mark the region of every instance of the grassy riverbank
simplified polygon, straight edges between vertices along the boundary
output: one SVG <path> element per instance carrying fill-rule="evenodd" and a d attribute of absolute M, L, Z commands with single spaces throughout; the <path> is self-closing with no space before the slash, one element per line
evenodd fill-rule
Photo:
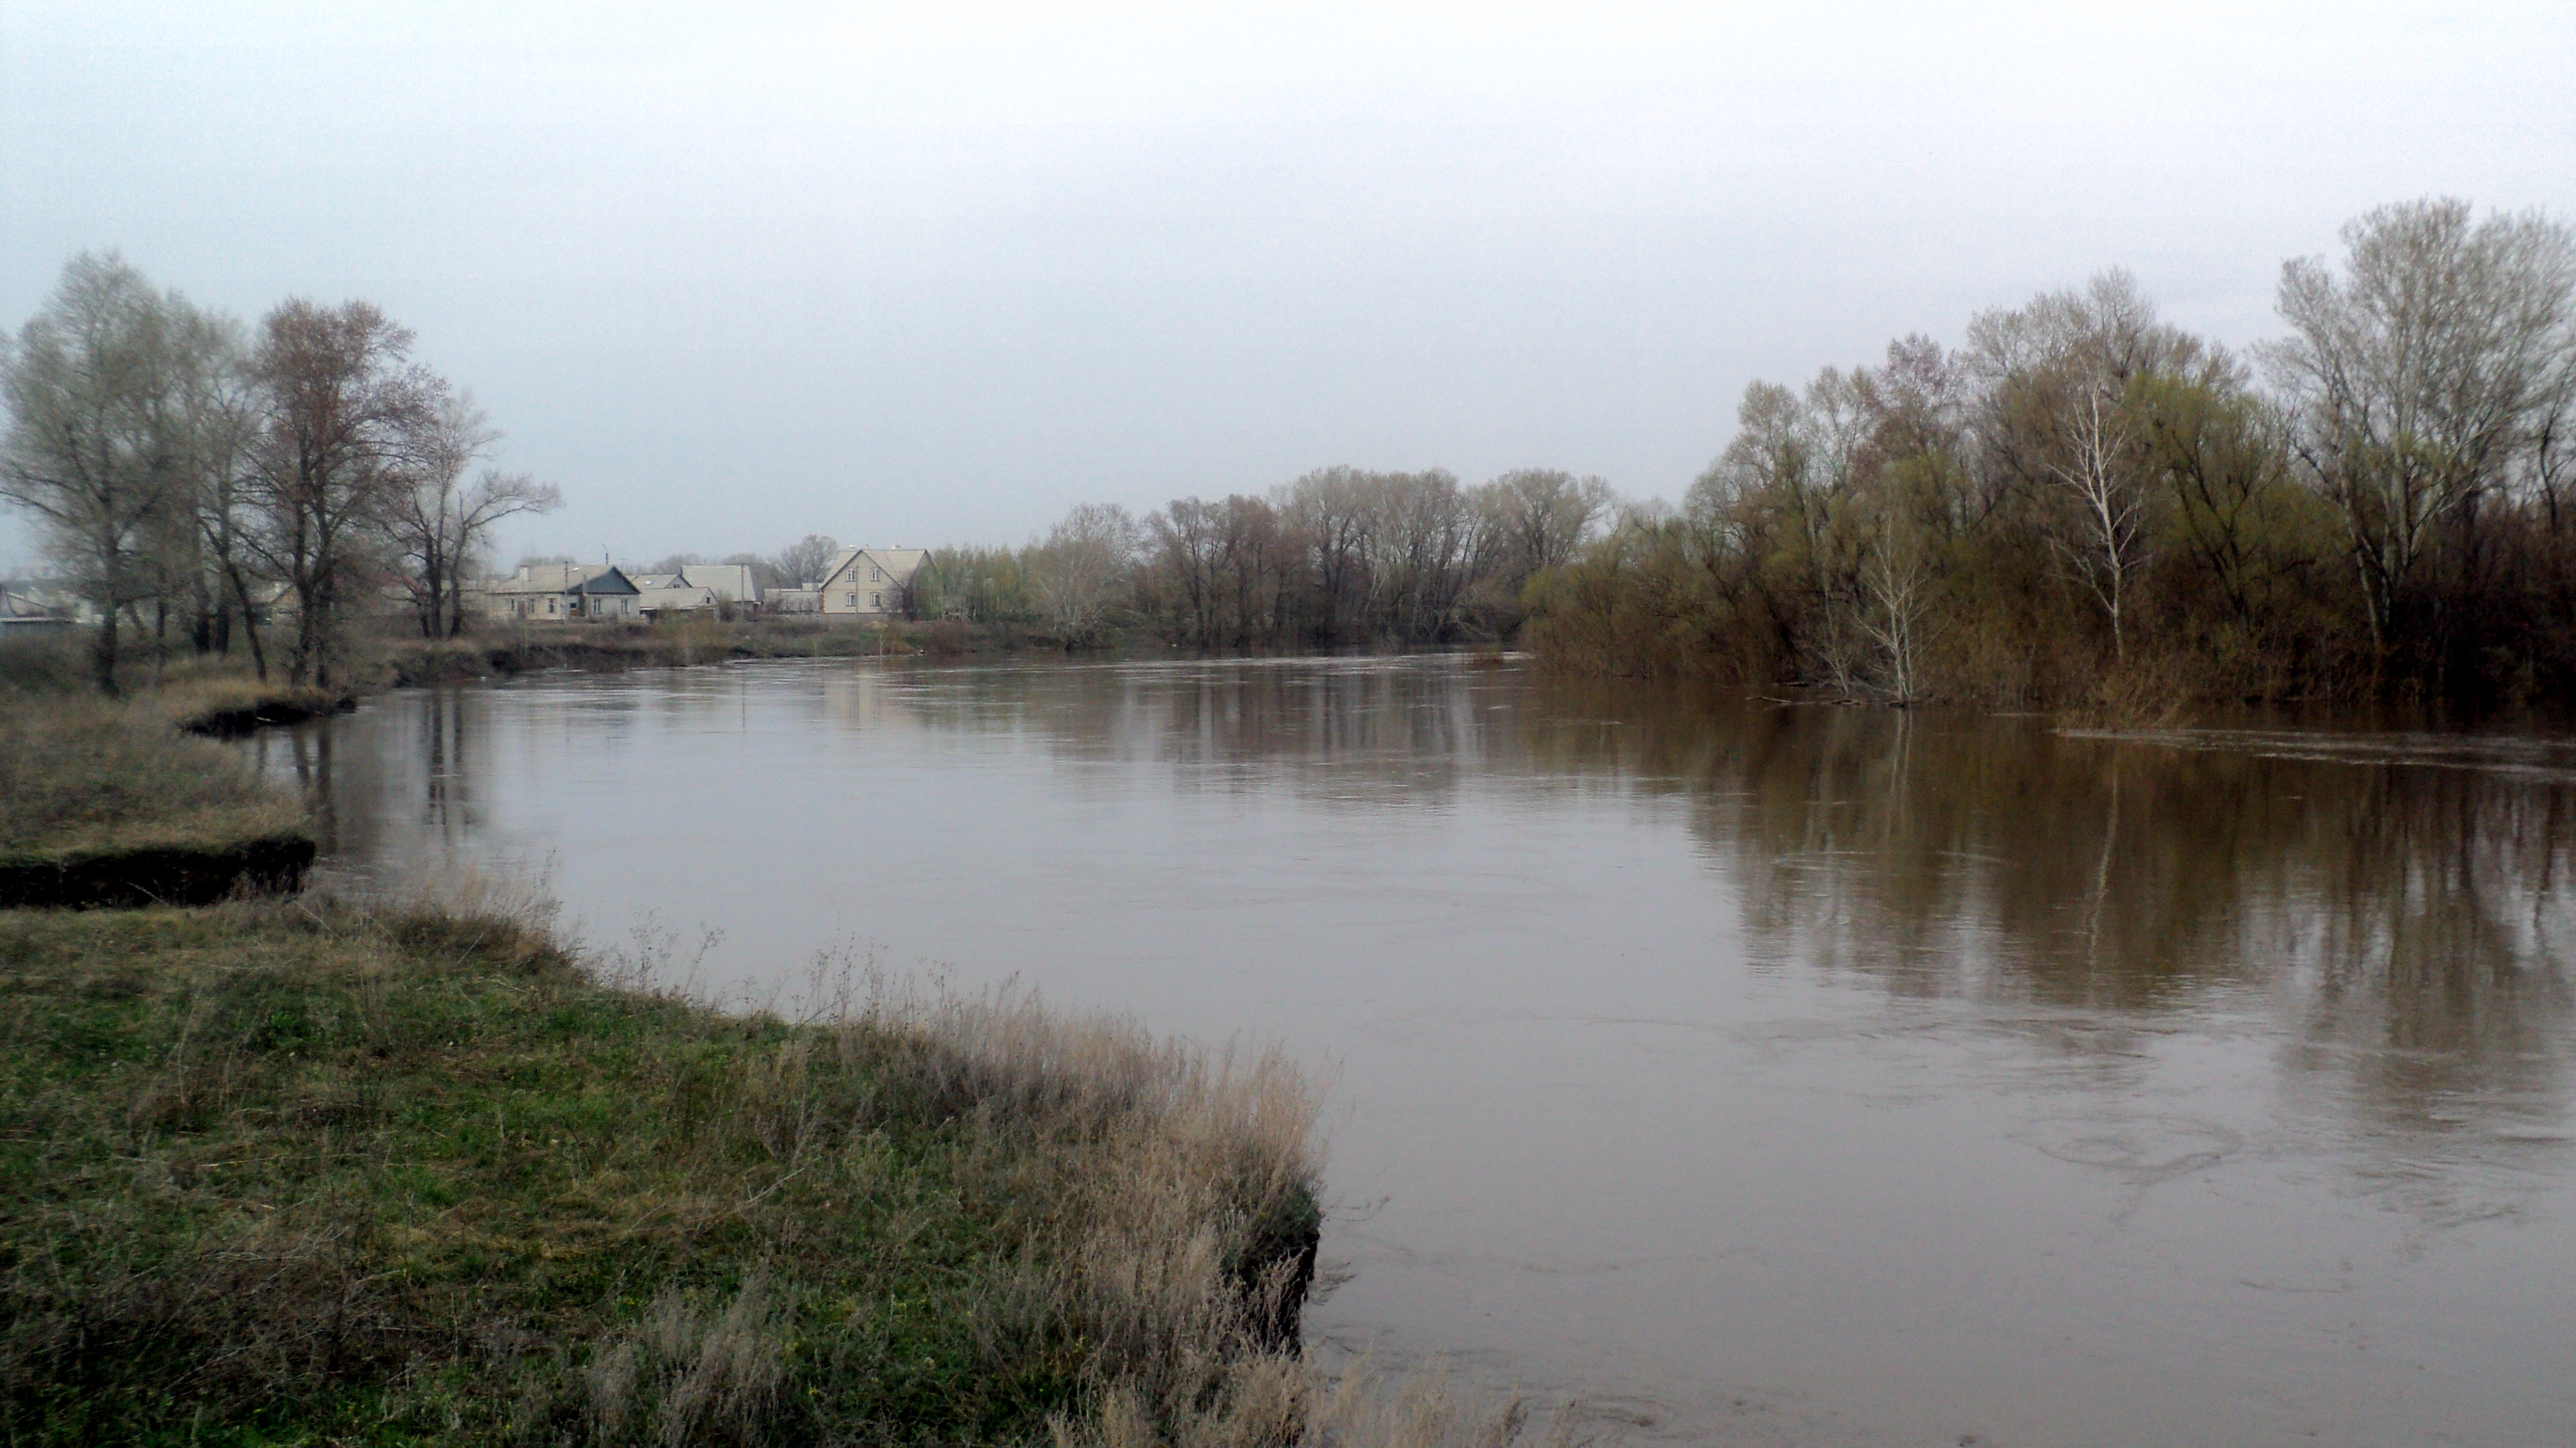
<path fill-rule="evenodd" d="M 1312 1097 L 1279 1059 L 1209 1057 L 1112 1022 L 1067 1022 L 1024 1000 L 864 1000 L 804 1026 L 599 979 L 526 919 L 471 911 L 242 904 L 196 911 L 1 913 L 0 1208 L 0 1384 L 12 1442 L 1036 1442 L 1116 1395 L 1164 1408 L 1278 1394 L 1295 1376 L 1263 1361 L 1265 1312 L 1288 1290 L 1313 1224 Z"/>
<path fill-rule="evenodd" d="M 255 884 L 290 884 L 312 857 L 313 845 L 303 808 L 257 779 L 243 761 L 218 745 L 181 734 L 197 703 L 193 693 L 109 701 L 92 695 L 0 688 L 0 906 L 205 901 L 224 895 L 246 876 Z"/>

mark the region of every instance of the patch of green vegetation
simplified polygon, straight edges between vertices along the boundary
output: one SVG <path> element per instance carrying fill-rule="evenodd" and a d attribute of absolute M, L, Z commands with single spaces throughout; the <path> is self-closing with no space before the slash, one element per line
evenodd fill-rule
<path fill-rule="evenodd" d="M 25 1444 L 1035 1442 L 1109 1393 L 1202 1405 L 1225 1394 L 1224 1361 L 1260 1358 L 1256 1323 L 1290 1284 L 1255 1259 L 1281 1223 L 1312 1224 L 1311 1102 L 1278 1062 L 1211 1061 L 1114 1023 L 1071 1024 L 1010 1000 L 843 1008 L 828 1024 L 726 1014 L 665 994 L 604 984 L 523 920 L 434 910 L 374 912 L 305 902 L 108 913 L 0 912 L 0 1439 Z"/>

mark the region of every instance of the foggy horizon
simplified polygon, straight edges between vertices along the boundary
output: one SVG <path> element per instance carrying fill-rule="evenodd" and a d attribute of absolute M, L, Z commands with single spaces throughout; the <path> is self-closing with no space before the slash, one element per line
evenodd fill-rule
<path fill-rule="evenodd" d="M 2338 253 L 2337 228 L 2377 204 L 2455 194 L 2486 210 L 2576 211 L 2576 128 L 2565 124 L 2571 27 L 2537 4 L 2426 19 L 2393 7 L 2200 8 L 2143 35 L 2115 23 L 1826 6 L 1756 22 L 1647 12 L 1608 22 L 1352 12 L 1281 21 L 971 13 L 940 21 L 821 18 L 778 7 L 749 22 L 658 12 L 373 7 L 365 17 L 283 3 L 197 8 L 19 5 L 0 18 L 0 326 L 23 324 L 76 251 L 115 248 L 158 283 L 250 322 L 286 296 L 370 300 L 419 334 L 415 357 L 474 394 L 508 436 L 498 461 L 562 486 L 567 507 L 508 527 L 495 556 L 768 552 L 809 531 L 880 546 L 1022 542 L 1080 500 L 1150 510 L 1179 495 L 1260 492 L 1322 465 L 1450 469 L 1469 482 L 1528 465 L 1605 476 L 1625 497 L 1675 499 L 1728 438 L 1743 386 L 1872 361 L 1909 332 L 1956 345 L 1971 315 L 2125 266 L 2170 319 L 2235 349 L 2280 331 L 2271 299 L 2285 257 Z M 35 566 L 34 539 L 18 517 L 0 523 L 0 570 Z"/>

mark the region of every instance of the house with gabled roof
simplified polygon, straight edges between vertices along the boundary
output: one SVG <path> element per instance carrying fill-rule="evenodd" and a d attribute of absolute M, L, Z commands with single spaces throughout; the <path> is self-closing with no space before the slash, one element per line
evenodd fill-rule
<path fill-rule="evenodd" d="M 496 614 L 518 621 L 610 621 L 639 618 L 640 589 L 623 571 L 610 564 L 522 564 L 513 577 L 493 583 L 486 592 Z"/>
<path fill-rule="evenodd" d="M 845 548 L 830 564 L 820 588 L 822 614 L 868 617 L 902 617 L 909 612 L 911 586 L 929 556 L 925 549 Z"/>

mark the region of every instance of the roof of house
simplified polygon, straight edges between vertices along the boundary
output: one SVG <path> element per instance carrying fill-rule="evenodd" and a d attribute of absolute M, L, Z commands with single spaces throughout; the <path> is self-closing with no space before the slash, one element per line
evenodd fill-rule
<path fill-rule="evenodd" d="M 661 573 L 638 573 L 629 576 L 639 590 L 646 591 L 684 586 L 684 574 L 679 572 Z"/>
<path fill-rule="evenodd" d="M 863 558 L 885 573 L 885 581 L 899 586 L 907 583 L 928 557 L 928 550 L 860 547 L 844 549 L 836 556 L 826 574 L 823 587 L 835 587 L 845 571 L 854 568 Z"/>
<path fill-rule="evenodd" d="M 561 564 L 521 565 L 513 577 L 494 583 L 489 591 L 498 594 L 544 594 L 631 595 L 640 591 L 629 577 L 613 565 Z"/>
<path fill-rule="evenodd" d="M 750 566 L 741 564 L 688 564 L 681 569 L 679 577 L 686 585 L 713 589 L 719 598 L 729 602 L 757 602 L 760 594 Z"/>
<path fill-rule="evenodd" d="M 639 589 L 639 608 L 645 611 L 712 609 L 718 602 L 718 595 L 712 588 L 681 586 Z"/>
<path fill-rule="evenodd" d="M 492 587 L 492 592 L 519 594 L 546 593 L 560 593 L 569 591 L 592 571 L 607 566 L 567 563 L 521 564 L 512 577 L 497 581 Z"/>

